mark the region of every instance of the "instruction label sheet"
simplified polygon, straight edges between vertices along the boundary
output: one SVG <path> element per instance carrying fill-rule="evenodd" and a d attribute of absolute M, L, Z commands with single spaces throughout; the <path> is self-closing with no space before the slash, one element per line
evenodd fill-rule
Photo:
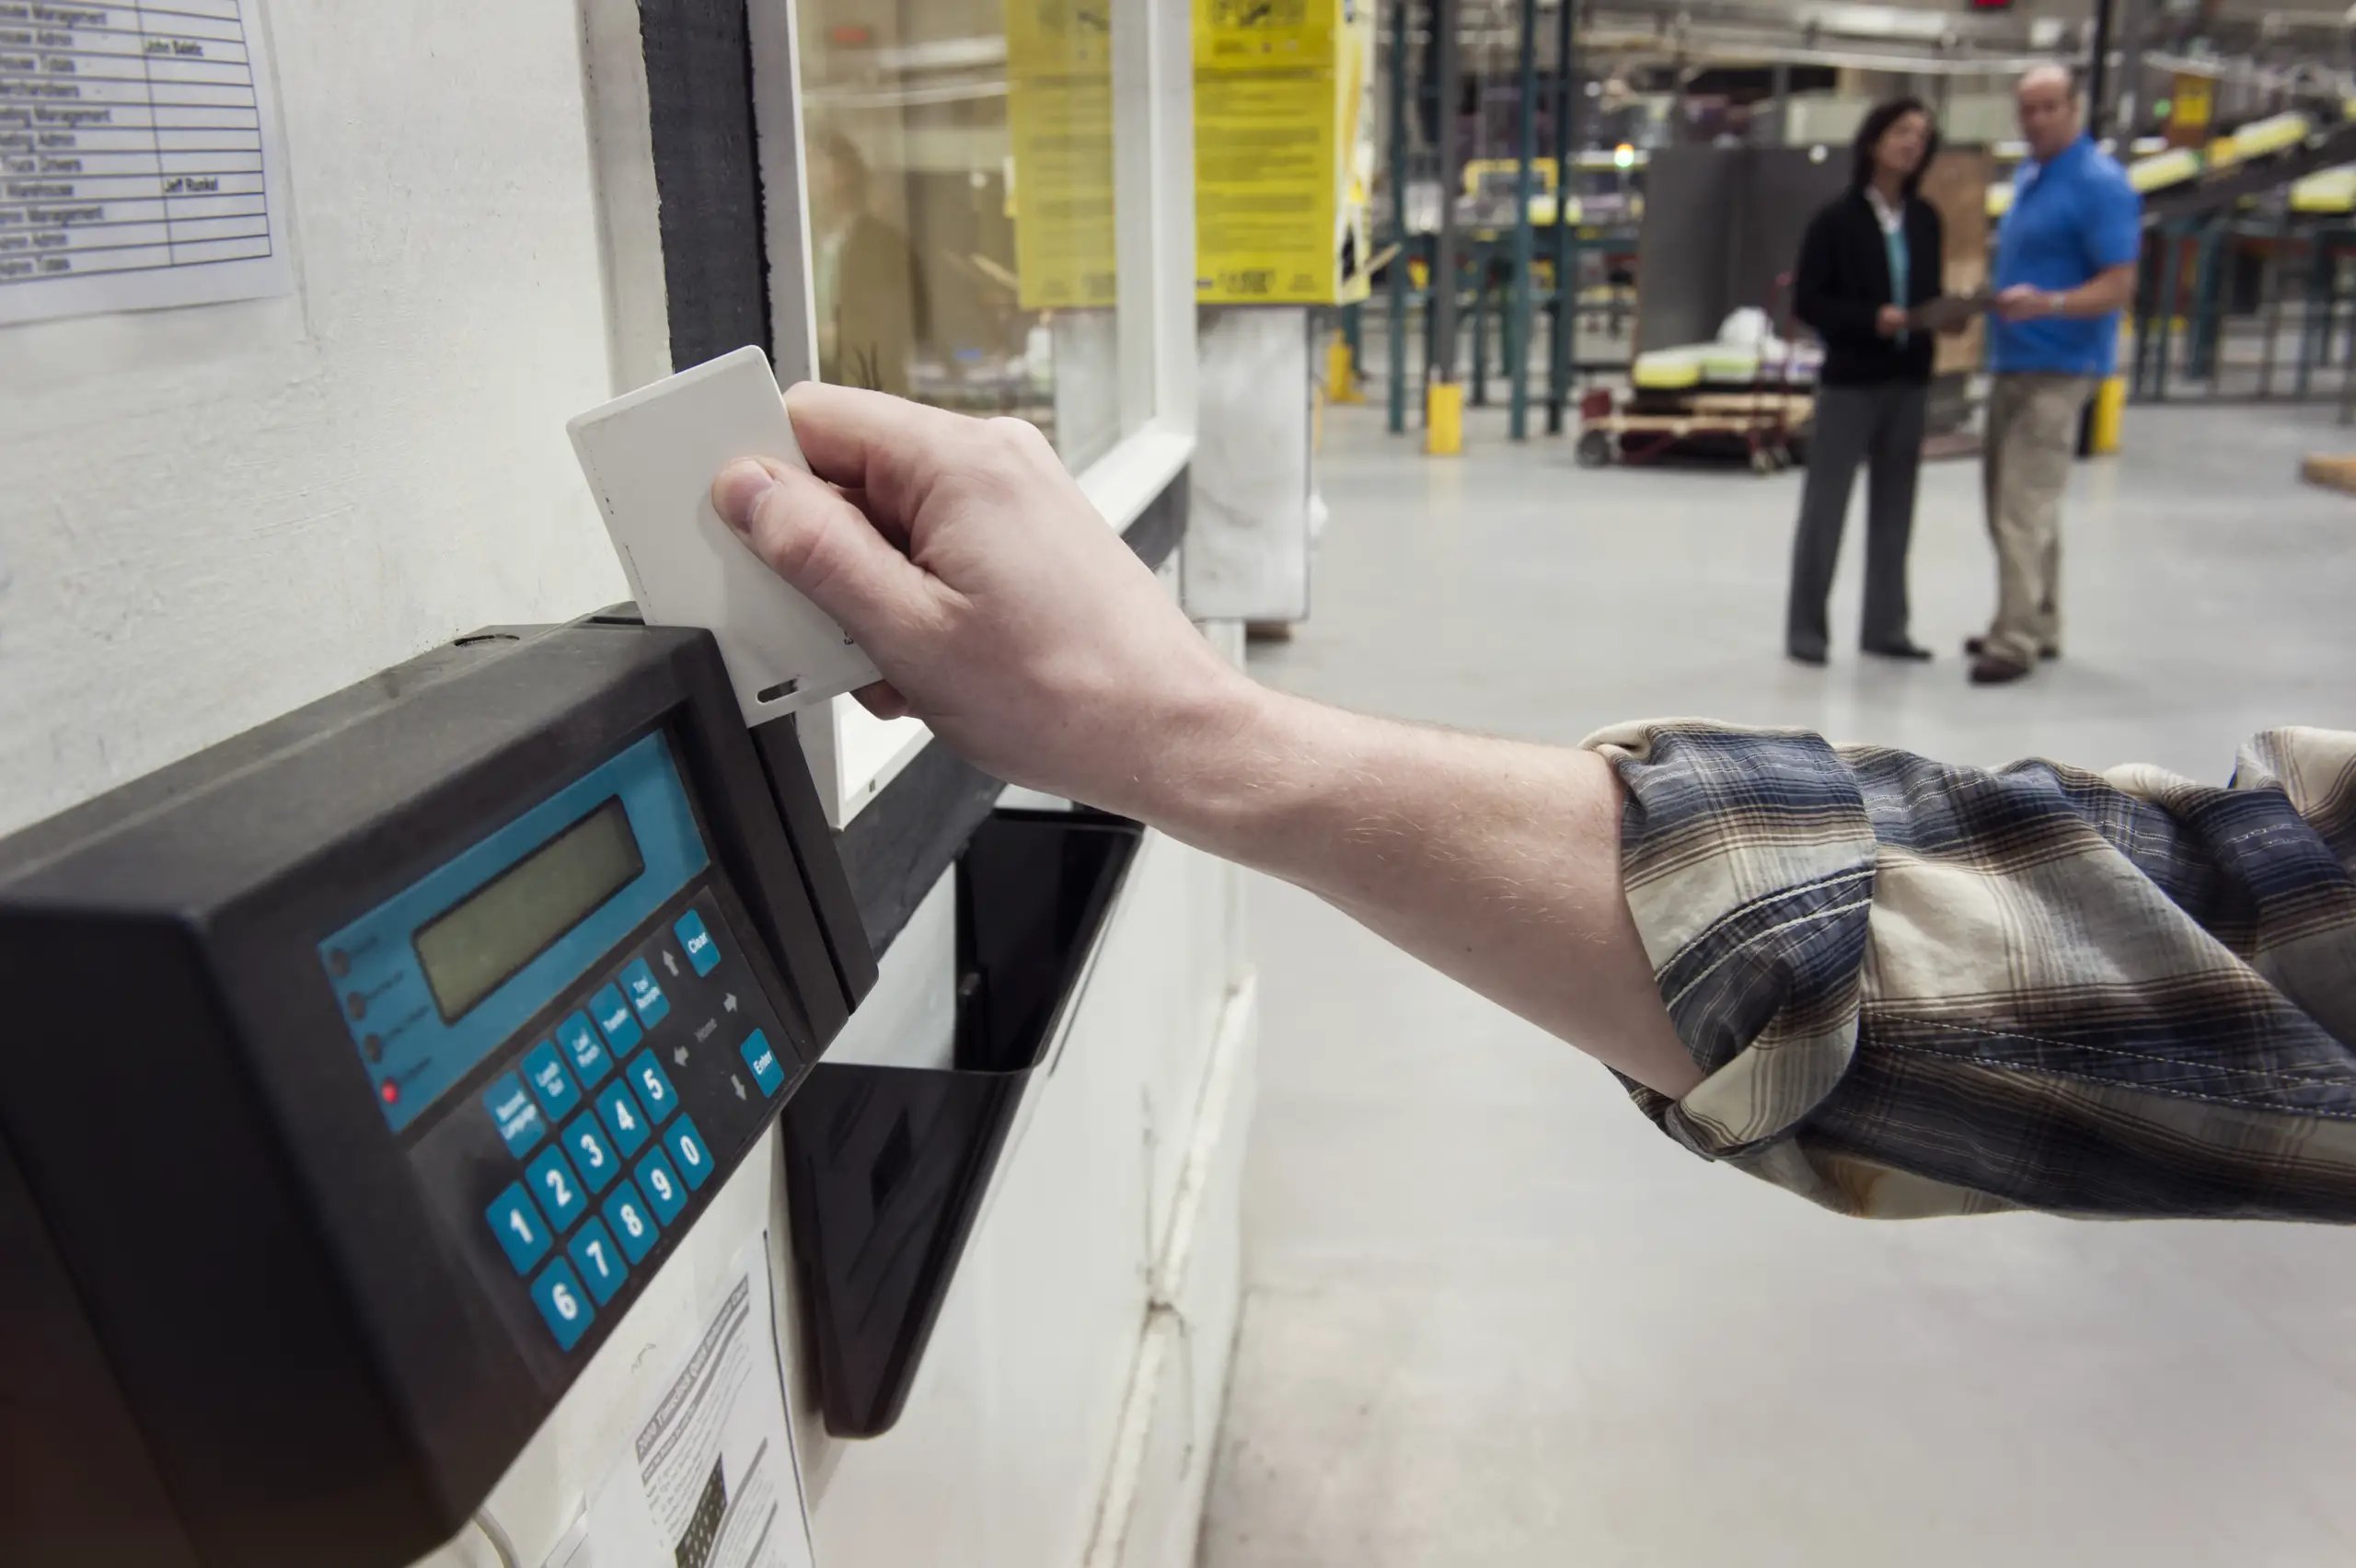
<path fill-rule="evenodd" d="M 193 305 L 284 294 L 292 288 L 278 124 L 256 0 L 134 0 L 121 5 L 0 0 L 0 325 L 91 313 Z"/>
<path fill-rule="evenodd" d="M 745 1247 L 704 1332 L 665 1383 L 606 1476 L 593 1488 L 583 1515 L 547 1560 L 548 1568 L 632 1568 L 657 1563 L 677 1568 L 813 1568 L 814 1562 L 775 1333 L 766 1233 Z"/>

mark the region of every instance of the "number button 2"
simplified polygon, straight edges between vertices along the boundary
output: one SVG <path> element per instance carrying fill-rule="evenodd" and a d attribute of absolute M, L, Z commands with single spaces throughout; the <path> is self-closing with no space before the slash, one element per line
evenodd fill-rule
<path fill-rule="evenodd" d="M 659 1241 L 659 1224 L 632 1182 L 625 1177 L 604 1205 L 603 1216 L 630 1263 L 642 1262 Z"/>
<path fill-rule="evenodd" d="M 619 1155 L 626 1159 L 635 1155 L 650 1136 L 650 1124 L 626 1082 L 617 1081 L 600 1091 L 596 1098 L 597 1112 Z"/>
<path fill-rule="evenodd" d="M 587 1210 L 587 1198 L 560 1148 L 550 1147 L 526 1167 L 526 1177 L 534 1194 L 554 1228 L 560 1233 L 570 1228 Z"/>
<path fill-rule="evenodd" d="M 568 1247 L 568 1255 L 600 1306 L 608 1303 L 620 1289 L 627 1277 L 628 1266 L 605 1226 L 594 1217 L 585 1223 Z"/>

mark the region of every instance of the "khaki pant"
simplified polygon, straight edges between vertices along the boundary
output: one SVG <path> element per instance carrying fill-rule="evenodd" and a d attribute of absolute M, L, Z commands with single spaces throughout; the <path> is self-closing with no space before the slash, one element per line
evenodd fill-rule
<path fill-rule="evenodd" d="M 2060 507 L 2075 451 L 2081 415 L 2096 384 L 2094 377 L 2036 373 L 1994 375 L 1987 406 L 1983 478 L 1988 524 L 1998 559 L 1998 606 L 1985 643 L 1988 655 L 2032 667 L 2042 651 L 2060 647 L 2058 593 Z"/>

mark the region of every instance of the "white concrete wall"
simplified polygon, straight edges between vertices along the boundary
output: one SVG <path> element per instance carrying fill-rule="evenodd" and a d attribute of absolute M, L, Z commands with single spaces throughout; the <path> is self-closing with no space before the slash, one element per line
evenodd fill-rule
<path fill-rule="evenodd" d="M 36 819 L 488 621 L 564 618 L 627 594 L 561 427 L 612 391 L 575 11 L 572 0 L 404 0 L 397 14 L 336 0 L 269 0 L 264 9 L 283 105 L 298 292 L 286 299 L 0 329 L 0 832 Z"/>

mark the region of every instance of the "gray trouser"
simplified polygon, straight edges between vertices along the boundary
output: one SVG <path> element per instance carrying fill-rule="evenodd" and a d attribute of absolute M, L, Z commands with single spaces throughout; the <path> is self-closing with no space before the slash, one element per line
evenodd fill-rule
<path fill-rule="evenodd" d="M 1913 516 L 1928 392 L 1923 384 L 1894 383 L 1876 386 L 1820 387 L 1817 394 L 1802 501 L 1795 542 L 1787 612 L 1787 647 L 1819 651 L 1828 646 L 1827 605 L 1855 474 L 1861 463 L 1869 467 L 1862 642 L 1870 648 L 1906 642 L 1909 624 L 1906 560 Z"/>
<path fill-rule="evenodd" d="M 1998 606 L 1985 643 L 1990 654 L 2027 667 L 2045 650 L 2060 648 L 2061 630 L 2058 594 L 2060 510 L 2074 454 L 2081 414 L 2096 384 L 2093 377 L 2048 374 L 2007 373 L 1992 377 L 1986 414 L 1983 478 L 1988 523 L 1998 558 Z"/>

